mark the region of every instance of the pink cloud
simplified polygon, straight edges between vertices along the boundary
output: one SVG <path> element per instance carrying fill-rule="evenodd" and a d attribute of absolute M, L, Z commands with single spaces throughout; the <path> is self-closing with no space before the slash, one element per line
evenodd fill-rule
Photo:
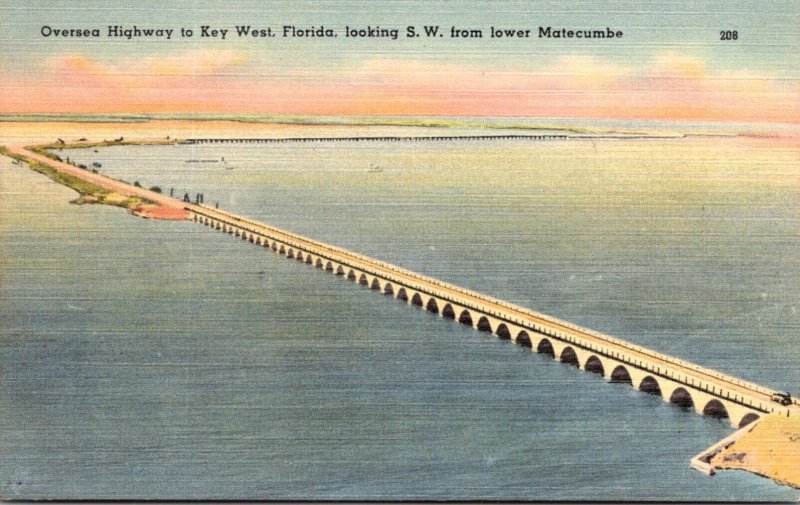
<path fill-rule="evenodd" d="M 713 70 L 701 57 L 670 52 L 657 53 L 642 66 L 625 66 L 579 54 L 564 56 L 541 70 L 508 69 L 490 61 L 480 65 L 448 61 L 374 58 L 352 68 L 332 68 L 324 70 L 300 66 L 273 74 L 274 68 L 268 61 L 253 61 L 247 53 L 233 50 L 195 51 L 126 60 L 109 65 L 77 53 L 44 60 L 40 77 L 28 80 L 0 77 L 0 89 L 7 98 L 0 107 L 3 112 L 238 112 L 321 114 L 492 115 L 767 121 L 797 122 L 800 115 L 800 93 L 796 84 L 744 70 Z"/>

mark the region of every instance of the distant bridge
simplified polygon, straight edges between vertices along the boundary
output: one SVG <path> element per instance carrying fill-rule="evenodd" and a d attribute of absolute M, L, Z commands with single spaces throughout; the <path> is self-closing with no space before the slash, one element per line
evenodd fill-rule
<path fill-rule="evenodd" d="M 734 427 L 743 427 L 767 413 L 775 413 L 800 415 L 797 401 L 787 407 L 771 400 L 774 390 L 603 334 L 518 306 L 337 247 L 227 212 L 201 205 L 184 204 L 184 208 L 191 213 L 193 221 L 318 268 L 353 281 L 384 294 L 503 339 L 509 339 L 538 352 L 550 355 L 562 362 L 602 376 L 611 382 L 627 383 L 646 393 L 661 395 L 665 401 L 692 408 L 699 413 L 721 418 L 728 418 Z"/>
<path fill-rule="evenodd" d="M 236 143 L 281 143 L 304 142 L 357 142 L 374 141 L 397 142 L 443 141 L 464 140 L 565 140 L 573 137 L 568 135 L 557 134 L 521 135 L 507 134 L 509 135 L 473 135 L 451 136 L 371 136 L 349 137 L 297 137 L 275 138 L 202 138 L 186 139 L 181 143 L 188 144 L 213 144 Z"/>

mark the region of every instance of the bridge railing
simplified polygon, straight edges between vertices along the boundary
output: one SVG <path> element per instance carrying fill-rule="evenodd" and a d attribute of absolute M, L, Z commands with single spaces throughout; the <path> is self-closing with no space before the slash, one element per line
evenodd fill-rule
<path fill-rule="evenodd" d="M 257 234 L 265 234 L 260 229 L 283 236 L 279 239 L 296 248 L 323 250 L 345 259 L 328 258 L 341 264 L 356 259 L 359 264 L 358 269 L 404 286 L 405 281 L 389 274 L 393 272 L 432 285 L 432 289 L 417 289 L 442 299 L 446 299 L 515 324 L 606 355 L 656 374 L 674 379 L 713 394 L 719 389 L 720 396 L 755 407 L 758 402 L 760 411 L 774 410 L 774 405 L 766 407 L 759 402 L 734 394 L 730 399 L 730 391 L 723 396 L 722 388 L 701 379 L 676 370 L 669 371 L 666 367 L 641 360 L 631 359 L 605 346 L 601 349 L 594 345 L 593 341 L 580 337 L 582 333 L 617 347 L 641 354 L 751 390 L 768 395 L 775 391 L 759 385 L 633 344 L 624 340 L 604 334 L 479 293 L 410 271 L 401 267 L 335 246 L 323 243 L 286 230 L 203 205 L 192 205 L 202 209 L 207 218 L 218 220 Z M 546 325 L 555 325 L 573 331 L 567 332 L 545 326 L 535 321 L 521 319 L 485 306 L 476 306 L 475 300 L 490 303 L 544 321 Z M 452 291 L 473 299 L 474 300 L 452 300 Z M 382 270 L 375 270 L 375 265 Z"/>

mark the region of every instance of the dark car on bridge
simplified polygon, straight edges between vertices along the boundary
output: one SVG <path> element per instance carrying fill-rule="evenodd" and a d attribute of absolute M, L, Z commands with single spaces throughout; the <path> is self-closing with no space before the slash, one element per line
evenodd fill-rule
<path fill-rule="evenodd" d="M 771 400 L 785 406 L 792 404 L 792 400 L 791 395 L 787 392 L 776 392 L 771 394 Z"/>

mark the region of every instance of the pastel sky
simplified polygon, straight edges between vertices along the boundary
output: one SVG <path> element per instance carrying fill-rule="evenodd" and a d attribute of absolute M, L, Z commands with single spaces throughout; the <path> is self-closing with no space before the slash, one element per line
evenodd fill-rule
<path fill-rule="evenodd" d="M 597 2 L 555 1 L 269 1 L 265 0 L 113 2 L 5 0 L 0 7 L 0 113 L 144 113 L 148 112 L 563 117 L 800 123 L 800 1 L 619 1 Z M 194 29 L 195 37 L 168 40 L 130 40 L 106 37 L 109 24 L 145 28 Z M 623 40 L 561 40 L 537 38 L 538 26 L 623 30 Z M 337 39 L 281 38 L 280 28 L 284 25 L 333 28 L 339 35 Z M 400 29 L 399 40 L 345 38 L 344 26 L 363 28 L 369 25 Z M 101 38 L 43 37 L 41 30 L 44 25 L 54 28 L 100 29 Z M 279 32 L 276 38 L 239 38 L 233 33 L 236 26 L 271 27 Z M 441 25 L 445 38 L 405 38 L 406 26 Z M 490 39 L 489 27 L 532 29 L 528 39 Z M 450 26 L 483 29 L 484 38 L 468 40 L 450 38 Z M 226 40 L 199 37 L 201 24 L 230 30 Z M 737 30 L 738 41 L 720 41 L 722 30 Z"/>

